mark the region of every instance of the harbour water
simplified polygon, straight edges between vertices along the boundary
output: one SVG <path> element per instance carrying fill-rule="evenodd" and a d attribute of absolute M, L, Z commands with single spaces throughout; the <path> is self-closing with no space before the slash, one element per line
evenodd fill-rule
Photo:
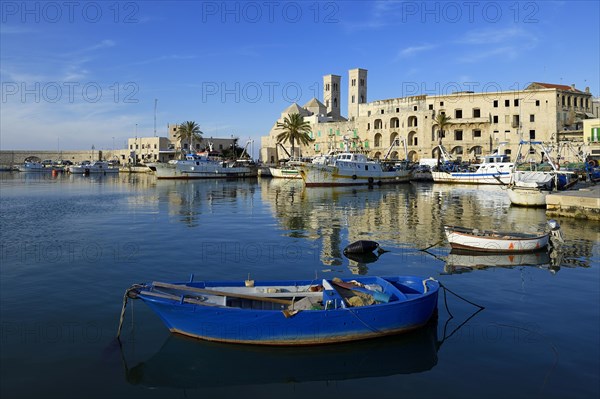
<path fill-rule="evenodd" d="M 543 209 L 514 208 L 500 187 L 458 186 L 425 183 L 369 188 L 303 188 L 302 182 L 270 179 L 185 181 L 158 181 L 151 175 L 86 176 L 4 173 L 0 174 L 0 334 L 0 395 L 4 398 L 56 397 L 203 398 L 255 397 L 272 398 L 341 397 L 347 398 L 450 397 L 463 398 L 592 398 L 600 395 L 600 223 L 558 218 L 566 240 L 560 258 L 522 256 L 456 257 L 443 240 L 443 224 L 527 232 L 543 229 L 547 220 Z M 123 293 L 133 283 L 156 280 L 167 281 L 187 280 L 192 272 L 196 279 L 265 279 L 408 274 L 437 278 L 454 293 L 486 308 L 481 310 L 451 294 L 440 295 L 439 316 L 426 328 L 411 334 L 362 342 L 311 348 L 265 348 L 209 343 L 171 335 L 157 317 L 140 302 L 128 307 L 120 347 L 115 341 Z M 351 261 L 341 253 L 346 245 L 360 239 L 377 241 L 388 253 Z"/>

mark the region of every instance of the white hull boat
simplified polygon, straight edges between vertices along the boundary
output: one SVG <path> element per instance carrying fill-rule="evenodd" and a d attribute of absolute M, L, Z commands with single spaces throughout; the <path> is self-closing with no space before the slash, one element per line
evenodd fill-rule
<path fill-rule="evenodd" d="M 47 168 L 39 162 L 26 162 L 22 164 L 17 166 L 18 171 L 23 172 L 51 172 L 54 168 L 50 167 Z"/>
<path fill-rule="evenodd" d="M 550 231 L 543 233 L 514 233 L 502 232 L 490 230 L 483 230 L 447 225 L 443 227 L 448 241 L 453 249 L 458 249 L 482 252 L 496 252 L 500 253 L 507 252 L 515 253 L 520 252 L 530 252 L 539 250 L 547 247 L 550 241 L 550 235 L 555 236 L 562 241 L 562 237 L 560 234 L 560 225 L 552 220 L 547 223 L 552 227 Z"/>
<path fill-rule="evenodd" d="M 302 179 L 302 177 L 298 169 L 289 167 L 271 167 L 269 169 L 271 176 L 275 178 L 294 179 Z"/>
<path fill-rule="evenodd" d="M 257 176 L 257 168 L 250 166 L 238 166 L 235 162 L 217 161 L 208 158 L 210 157 L 194 154 L 188 154 L 185 160 L 174 160 L 167 163 L 150 163 L 146 165 L 153 171 L 158 179 L 190 179 L 223 178 L 236 178 L 253 177 Z"/>
<path fill-rule="evenodd" d="M 119 173 L 119 168 L 111 167 L 108 162 L 102 161 L 95 161 L 88 164 L 74 165 L 69 167 L 69 172 L 73 174 L 114 174 Z"/>
<path fill-rule="evenodd" d="M 387 169 L 380 163 L 376 161 L 370 161 L 364 154 L 350 153 L 341 153 L 328 158 L 319 159 L 311 163 L 298 166 L 301 175 L 307 187 L 330 186 L 340 186 L 384 184 L 391 184 L 409 182 L 411 175 L 409 170 L 391 168 Z"/>

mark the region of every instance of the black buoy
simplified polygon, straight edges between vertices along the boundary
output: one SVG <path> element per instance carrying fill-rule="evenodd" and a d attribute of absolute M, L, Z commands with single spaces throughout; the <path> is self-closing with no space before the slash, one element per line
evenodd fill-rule
<path fill-rule="evenodd" d="M 348 245 L 344 250 L 344 254 L 361 254 L 371 252 L 378 248 L 379 248 L 379 244 L 374 241 L 363 240 L 359 240 Z"/>

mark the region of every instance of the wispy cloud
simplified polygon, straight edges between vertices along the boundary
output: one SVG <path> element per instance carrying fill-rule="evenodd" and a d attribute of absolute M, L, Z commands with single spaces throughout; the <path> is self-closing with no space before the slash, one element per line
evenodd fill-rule
<path fill-rule="evenodd" d="M 437 46 L 429 44 L 425 44 L 427 45 L 414 46 L 410 46 L 403 49 L 398 52 L 397 58 L 404 58 L 411 57 L 419 53 L 433 49 Z"/>
<path fill-rule="evenodd" d="M 506 28 L 500 28 L 480 30 L 473 30 L 468 32 L 453 43 L 454 45 L 461 46 L 462 52 L 457 54 L 455 59 L 460 62 L 465 63 L 470 63 L 479 62 L 491 58 L 496 58 L 499 60 L 514 60 L 522 53 L 530 50 L 536 46 L 539 40 L 537 36 L 533 33 L 520 28 L 510 27 Z"/>

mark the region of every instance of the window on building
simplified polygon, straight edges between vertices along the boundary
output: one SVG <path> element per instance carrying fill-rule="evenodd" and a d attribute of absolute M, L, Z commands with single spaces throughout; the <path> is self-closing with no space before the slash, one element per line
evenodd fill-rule
<path fill-rule="evenodd" d="M 534 140 L 536 138 L 535 135 L 535 130 L 529 130 L 529 138 L 530 140 Z"/>
<path fill-rule="evenodd" d="M 458 119 L 462 118 L 462 110 L 460 109 L 456 109 L 455 112 L 455 118 Z"/>
<path fill-rule="evenodd" d="M 360 98 L 360 103 L 365 103 L 365 100 L 364 95 L 361 95 Z"/>
<path fill-rule="evenodd" d="M 536 100 L 535 103 L 536 106 L 539 106 L 540 105 L 540 101 L 538 100 Z"/>
<path fill-rule="evenodd" d="M 534 114 L 530 114 L 530 122 L 535 122 L 535 116 Z"/>
<path fill-rule="evenodd" d="M 498 123 L 498 117 L 499 116 L 495 115 L 493 117 L 493 123 Z"/>
<path fill-rule="evenodd" d="M 356 79 L 352 79 L 351 85 L 354 87 L 356 86 Z"/>
<path fill-rule="evenodd" d="M 429 104 L 428 108 L 429 110 L 433 110 L 433 104 Z"/>
<path fill-rule="evenodd" d="M 418 109 L 417 105 L 416 107 L 415 105 L 413 108 L 413 111 L 417 111 Z"/>
<path fill-rule="evenodd" d="M 513 115 L 512 118 L 512 127 L 516 128 L 520 126 L 520 119 L 519 115 Z"/>
<path fill-rule="evenodd" d="M 367 113 L 368 115 L 366 116 L 371 116 L 371 111 L 368 111 Z"/>
<path fill-rule="evenodd" d="M 396 113 L 399 113 L 400 112 L 400 108 L 397 107 L 396 109 Z"/>
<path fill-rule="evenodd" d="M 481 116 L 481 112 L 479 108 L 474 108 L 473 111 L 473 117 L 475 118 L 479 118 Z"/>
<path fill-rule="evenodd" d="M 454 139 L 457 141 L 462 141 L 463 139 L 463 131 L 461 130 L 455 130 L 454 133 Z"/>
<path fill-rule="evenodd" d="M 355 97 L 353 94 L 351 97 L 351 103 L 355 104 L 353 103 L 355 103 Z"/>
<path fill-rule="evenodd" d="M 519 106 L 519 99 L 514 99 L 514 105 L 515 107 Z"/>
<path fill-rule="evenodd" d="M 130 149 L 133 149 L 133 145 L 131 143 L 130 145 Z"/>
<path fill-rule="evenodd" d="M 137 144 L 135 145 L 136 149 L 139 149 L 139 145 Z"/>
<path fill-rule="evenodd" d="M 363 87 L 365 86 L 365 81 L 364 79 L 360 79 L 360 86 Z"/>
<path fill-rule="evenodd" d="M 330 84 L 326 84 L 325 89 L 326 91 L 330 91 Z"/>
<path fill-rule="evenodd" d="M 481 136 L 481 130 L 477 129 L 475 130 L 473 130 L 473 137 L 476 138 L 480 138 Z"/>
<path fill-rule="evenodd" d="M 444 102 L 442 100 L 440 103 L 440 106 L 444 106 Z"/>
<path fill-rule="evenodd" d="M 380 112 L 382 114 L 384 114 L 384 110 L 382 108 Z"/>
<path fill-rule="evenodd" d="M 509 107 L 510 105 L 510 100 L 506 99 L 508 100 L 505 100 L 505 107 Z"/>

